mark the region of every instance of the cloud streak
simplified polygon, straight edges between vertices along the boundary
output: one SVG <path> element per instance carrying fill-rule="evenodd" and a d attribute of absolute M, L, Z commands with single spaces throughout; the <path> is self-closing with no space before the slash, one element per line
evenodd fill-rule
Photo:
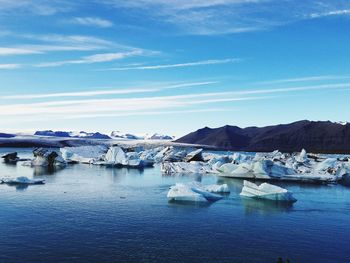
<path fill-rule="evenodd" d="M 322 13 L 312 13 L 310 16 L 310 18 L 317 18 L 333 16 L 341 16 L 350 15 L 350 9 L 343 9 L 341 10 L 335 10 Z"/>
<path fill-rule="evenodd" d="M 93 26 L 103 28 L 105 28 L 112 27 L 114 23 L 108 20 L 96 17 L 76 17 L 71 20 L 71 23 L 86 26 Z"/>
<path fill-rule="evenodd" d="M 117 89 L 105 90 L 86 91 L 76 92 L 65 92 L 59 93 L 37 94 L 26 94 L 16 95 L 4 96 L 0 96 L 0 99 L 4 100 L 13 99 L 42 99 L 46 98 L 79 97 L 89 97 L 107 95 L 121 95 L 141 93 L 148 93 L 172 89 L 192 87 L 200 86 L 209 85 L 217 83 L 212 81 L 208 82 L 196 82 L 182 83 L 174 84 L 166 86 L 150 88 Z"/>
<path fill-rule="evenodd" d="M 21 65 L 19 64 L 0 64 L 0 70 L 5 69 L 6 71 L 6 69 L 8 70 L 21 68 Z"/>
<path fill-rule="evenodd" d="M 117 60 L 125 59 L 125 58 L 144 55 L 144 51 L 142 50 L 133 50 L 135 51 L 124 52 L 110 53 L 106 53 L 96 54 L 88 56 L 82 57 L 81 59 L 75 60 L 69 60 L 52 62 L 42 63 L 35 65 L 37 67 L 55 67 L 72 64 L 92 64 L 96 63 L 109 62 Z"/>
<path fill-rule="evenodd" d="M 332 80 L 336 80 L 349 79 L 350 77 L 350 76 L 346 75 L 321 75 L 319 76 L 311 76 L 295 78 L 290 78 L 273 80 L 257 82 L 257 84 L 276 84 L 287 83 L 304 82 L 317 81 Z"/>
<path fill-rule="evenodd" d="M 208 65 L 225 64 L 229 63 L 240 62 L 241 60 L 242 59 L 234 58 L 230 58 L 226 59 L 223 59 L 207 60 L 192 62 L 183 63 L 171 64 L 155 65 L 149 66 L 145 66 L 125 67 L 120 67 L 107 69 L 105 70 L 117 71 L 138 70 L 157 70 L 162 69 L 177 68 L 190 67 Z"/>

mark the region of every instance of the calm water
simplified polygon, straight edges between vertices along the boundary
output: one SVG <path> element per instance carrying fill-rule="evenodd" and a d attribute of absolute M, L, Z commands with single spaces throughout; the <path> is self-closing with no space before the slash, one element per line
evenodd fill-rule
<path fill-rule="evenodd" d="M 0 163 L 0 177 L 9 176 L 25 176 L 45 179 L 47 184 L 33 186 L 23 189 L 0 184 L 0 262 L 192 262 L 276 262 L 279 256 L 290 259 L 292 263 L 313 262 L 350 262 L 349 248 L 350 240 L 350 188 L 338 185 L 324 186 L 289 184 L 279 184 L 292 190 L 299 201 L 290 207 L 280 206 L 271 203 L 243 200 L 238 195 L 242 186 L 242 180 L 224 179 L 209 175 L 199 176 L 165 177 L 160 174 L 159 167 L 142 171 L 106 168 L 86 165 L 73 165 L 54 173 L 28 167 L 8 165 Z M 171 204 L 167 202 L 166 195 L 168 189 L 173 183 L 195 180 L 205 183 L 227 183 L 231 189 L 231 194 L 222 200 L 207 206 Z M 20 157 L 31 156 L 29 150 L 20 150 Z M 10 152 L 14 149 L 0 149 L 0 153 Z"/>

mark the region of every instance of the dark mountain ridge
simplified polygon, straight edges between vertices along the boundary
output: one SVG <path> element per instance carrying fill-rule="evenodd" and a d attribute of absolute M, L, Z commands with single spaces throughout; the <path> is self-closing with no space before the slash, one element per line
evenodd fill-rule
<path fill-rule="evenodd" d="M 299 151 L 303 148 L 310 152 L 329 153 L 350 153 L 350 123 L 343 124 L 326 121 L 313 121 L 303 120 L 288 124 L 284 124 L 262 127 L 252 127 L 242 128 L 235 126 L 231 126 L 227 125 L 219 128 L 210 128 L 206 127 L 198 130 L 178 139 L 176 142 L 214 146 L 223 150 L 250 151 L 258 151 L 260 152 L 278 150 L 285 152 L 290 152 Z"/>

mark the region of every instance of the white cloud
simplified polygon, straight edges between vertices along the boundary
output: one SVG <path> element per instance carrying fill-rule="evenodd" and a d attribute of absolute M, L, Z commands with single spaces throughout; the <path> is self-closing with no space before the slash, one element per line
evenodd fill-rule
<path fill-rule="evenodd" d="M 281 79 L 266 81 L 256 82 L 259 84 L 272 84 L 285 83 L 302 82 L 319 81 L 328 80 L 332 80 L 349 79 L 350 77 L 350 76 L 342 75 L 322 75 L 318 76 L 311 76 L 295 78 L 291 78 Z"/>
<path fill-rule="evenodd" d="M 0 0 L 0 12 L 7 12 L 5 13 L 11 12 L 16 14 L 21 13 L 31 13 L 33 14 L 47 16 L 56 14 L 56 13 L 69 11 L 74 7 L 74 2 L 65 0 L 8 0 Z"/>
<path fill-rule="evenodd" d="M 21 65 L 19 64 L 0 64 L 0 70 L 3 69 L 17 69 L 21 67 Z"/>
<path fill-rule="evenodd" d="M 227 59 L 222 59 L 208 60 L 192 62 L 185 63 L 169 64 L 158 65 L 146 66 L 125 67 L 112 68 L 106 70 L 120 71 L 133 70 L 155 70 L 159 69 L 176 68 L 189 67 L 207 65 L 223 64 L 237 62 L 241 61 L 241 59 L 235 58 L 231 58 Z"/>
<path fill-rule="evenodd" d="M 76 17 L 71 20 L 72 23 L 87 26 L 92 26 L 104 28 L 112 27 L 114 23 L 108 20 L 96 17 Z"/>
<path fill-rule="evenodd" d="M 127 52 L 107 53 L 97 54 L 83 57 L 80 59 L 75 60 L 57 61 L 55 62 L 41 63 L 34 66 L 38 67 L 55 67 L 72 64 L 89 64 L 105 62 L 109 62 L 126 58 L 128 57 L 139 56 L 143 55 L 143 51 L 141 50 L 135 50 L 133 51 Z"/>
<path fill-rule="evenodd" d="M 136 98 L 97 99 L 85 100 L 55 101 L 35 103 L 14 104 L 6 105 L 0 105 L 0 116 L 23 116 L 49 114 L 53 117 L 62 117 L 70 115 L 89 114 L 99 114 L 108 112 L 121 113 L 128 113 L 138 111 L 161 110 L 181 108 L 187 108 L 193 105 L 214 103 L 225 99 L 225 101 L 240 101 L 262 99 L 258 97 L 238 97 L 235 95 L 228 96 L 227 93 L 201 93 L 197 94 L 191 94 L 171 96 L 159 96 Z M 202 99 L 210 96 L 210 99 L 206 101 Z"/>
<path fill-rule="evenodd" d="M 312 18 L 317 18 L 331 16 L 339 16 L 350 15 L 350 9 L 343 9 L 341 10 L 335 10 L 322 13 L 313 13 L 309 16 Z"/>
<path fill-rule="evenodd" d="M 138 97 L 124 98 L 94 99 L 68 100 L 49 101 L 34 103 L 28 103 L 4 104 L 0 105 L 0 116 L 7 118 L 14 118 L 27 119 L 27 117 L 33 118 L 64 119 L 76 116 L 89 118 L 95 116 L 113 115 L 116 116 L 139 115 L 148 112 L 158 112 L 184 110 L 197 110 L 198 106 L 205 105 L 205 109 L 211 109 L 211 104 L 222 103 L 235 103 L 247 101 L 276 98 L 271 96 L 259 96 L 265 94 L 273 94 L 305 91 L 350 89 L 350 83 L 338 83 L 339 84 L 305 86 L 271 89 L 242 90 L 221 92 L 193 93 L 181 95 L 165 96 Z M 252 95 L 260 95 L 258 96 L 250 96 Z"/>
<path fill-rule="evenodd" d="M 43 53 L 39 50 L 31 49 L 22 47 L 18 48 L 14 47 L 0 47 L 0 56 L 18 55 L 23 55 L 36 54 L 40 54 Z"/>
<path fill-rule="evenodd" d="M 350 2 L 345 0 L 313 0 L 307 1 L 275 0 L 168 0 L 138 0 L 130 1 L 108 0 L 104 0 L 101 2 L 119 9 L 125 9 L 129 12 L 134 12 L 147 22 L 157 20 L 161 26 L 166 24 L 172 27 L 172 32 L 183 34 L 207 35 L 230 34 L 264 30 L 310 18 L 333 15 L 346 15 L 350 9 Z"/>
<path fill-rule="evenodd" d="M 0 99 L 4 100 L 13 99 L 39 99 L 48 98 L 71 97 L 88 97 L 106 95 L 114 95 L 131 94 L 142 93 L 155 92 L 164 90 L 181 88 L 190 87 L 209 85 L 217 83 L 217 82 L 208 81 L 206 82 L 198 82 L 178 83 L 164 86 L 151 85 L 156 87 L 149 88 L 151 87 L 136 88 L 120 89 L 100 90 L 88 91 L 56 93 L 38 94 L 24 94 L 18 95 L 0 96 Z"/>

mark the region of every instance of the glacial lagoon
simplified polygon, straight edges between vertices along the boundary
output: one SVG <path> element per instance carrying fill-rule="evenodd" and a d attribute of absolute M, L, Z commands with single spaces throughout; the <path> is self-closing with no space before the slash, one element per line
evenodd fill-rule
<path fill-rule="evenodd" d="M 8 164 L 0 162 L 0 178 L 26 176 L 30 178 L 45 179 L 46 184 L 23 187 L 0 185 L 0 262 L 178 262 L 233 262 L 238 263 L 277 262 L 278 257 L 288 258 L 291 263 L 310 262 L 349 262 L 350 226 L 350 187 L 339 185 L 320 185 L 280 182 L 275 184 L 292 191 L 298 201 L 292 205 L 285 205 L 267 201 L 246 199 L 239 196 L 244 180 L 219 177 L 212 175 L 163 176 L 158 166 L 142 170 L 78 164 L 68 165 L 65 169 L 52 170 Z M 197 181 L 205 184 L 226 183 L 232 192 L 217 202 L 208 205 L 169 203 L 166 196 L 170 186 L 176 183 Z M 17 150 L 20 157 L 32 157 L 31 149 L 11 149 L 1 148 L 0 155 Z"/>

